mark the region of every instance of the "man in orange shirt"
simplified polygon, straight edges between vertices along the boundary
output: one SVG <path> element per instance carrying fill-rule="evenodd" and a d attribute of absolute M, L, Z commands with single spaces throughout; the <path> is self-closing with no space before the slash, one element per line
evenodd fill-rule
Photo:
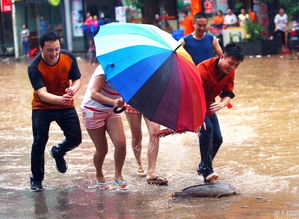
<path fill-rule="evenodd" d="M 182 15 L 184 19 L 181 21 L 181 25 L 184 26 L 184 36 L 189 34 L 193 32 L 194 31 L 193 20 L 192 16 L 188 16 L 188 11 L 184 10 L 183 12 L 182 10 Z"/>
<path fill-rule="evenodd" d="M 32 128 L 34 141 L 33 141 L 31 153 L 31 167 L 32 177 L 30 178 L 31 190 L 35 191 L 39 191 L 43 190 L 42 182 L 44 178 L 44 152 L 48 139 L 50 123 L 54 121 L 59 125 L 65 135 L 65 139 L 56 146 L 53 146 L 50 151 L 51 156 L 55 159 L 57 170 L 62 173 L 66 173 L 67 165 L 64 156 L 67 152 L 79 146 L 82 140 L 79 120 L 73 103 L 75 95 L 79 89 L 81 84 L 80 80 L 81 74 L 79 70 L 76 58 L 72 53 L 61 49 L 60 37 L 56 33 L 51 31 L 43 34 L 39 41 L 41 54 L 36 57 L 29 65 L 28 69 L 28 73 L 30 81 L 34 90 L 32 104 Z"/>
<path fill-rule="evenodd" d="M 222 143 L 222 137 L 218 120 L 216 113 L 218 111 L 229 105 L 231 99 L 235 96 L 233 92 L 234 85 L 235 71 L 243 60 L 244 57 L 239 46 L 233 43 L 229 43 L 224 47 L 223 54 L 220 58 L 211 58 L 202 62 L 198 66 L 197 64 L 198 71 L 202 80 L 203 86 L 205 93 L 207 114 L 206 112 L 204 125 L 201 127 L 199 141 L 200 146 L 201 160 L 197 170 L 198 174 L 202 174 L 205 181 L 217 180 L 219 176 L 215 173 L 212 166 L 212 162 Z M 221 96 L 221 101 L 216 103 L 215 99 L 217 96 Z"/>

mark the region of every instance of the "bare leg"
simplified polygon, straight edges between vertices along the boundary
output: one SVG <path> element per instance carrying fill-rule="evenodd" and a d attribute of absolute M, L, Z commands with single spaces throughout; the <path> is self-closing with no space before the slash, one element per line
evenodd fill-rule
<path fill-rule="evenodd" d="M 142 138 L 141 119 L 141 114 L 139 113 L 125 113 L 126 115 L 126 117 L 130 127 L 132 138 L 132 142 L 131 140 L 132 147 L 136 160 L 138 168 L 139 169 L 137 170 L 142 172 L 144 170 L 143 167 L 141 158 L 142 146 Z"/>
<path fill-rule="evenodd" d="M 96 177 L 99 183 L 100 182 L 104 182 L 106 181 L 102 170 L 103 163 L 108 150 L 107 140 L 105 134 L 105 126 L 104 126 L 97 129 L 87 129 L 87 131 L 89 135 L 95 146 L 96 150 L 94 154 L 93 160 L 95 168 L 96 168 Z"/>
<path fill-rule="evenodd" d="M 160 125 L 156 123 L 150 121 L 146 118 L 144 117 L 148 129 L 149 135 L 149 142 L 147 155 L 148 157 L 148 174 L 147 178 L 151 178 L 156 176 L 156 165 L 159 148 L 159 138 L 154 138 L 152 135 L 160 130 Z"/>
<path fill-rule="evenodd" d="M 114 175 L 115 180 L 118 180 L 123 181 L 122 170 L 124 163 L 126 155 L 126 143 L 123 126 L 122 121 L 120 117 L 116 118 L 114 118 L 108 121 L 106 126 L 110 137 L 115 147 L 114 157 L 115 165 L 115 177 Z"/>

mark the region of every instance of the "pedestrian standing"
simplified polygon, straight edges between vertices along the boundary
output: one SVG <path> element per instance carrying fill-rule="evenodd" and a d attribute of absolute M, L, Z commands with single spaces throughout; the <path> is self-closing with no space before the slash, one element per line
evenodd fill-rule
<path fill-rule="evenodd" d="M 65 139 L 57 145 L 52 147 L 49 154 L 55 159 L 57 171 L 64 174 L 67 170 L 67 165 L 64 157 L 67 152 L 79 146 L 82 140 L 79 120 L 74 105 L 74 97 L 80 88 L 81 80 L 81 76 L 75 56 L 71 52 L 61 49 L 61 43 L 60 38 L 55 32 L 51 31 L 43 34 L 40 39 L 39 43 L 40 53 L 29 65 L 28 69 L 29 79 L 34 90 L 32 104 L 32 121 L 33 141 L 31 153 L 31 168 L 32 176 L 30 179 L 32 191 L 39 191 L 43 189 L 42 182 L 44 178 L 44 152 L 48 139 L 50 123 L 54 121 L 58 124 L 63 132 Z"/>
<path fill-rule="evenodd" d="M 46 21 L 43 15 L 40 16 L 39 27 L 39 33 L 40 35 L 38 36 L 42 36 L 45 32 L 49 31 L 50 28 L 49 23 L 47 20 Z"/>
<path fill-rule="evenodd" d="M 126 155 L 126 143 L 124 131 L 121 116 L 113 112 L 113 107 L 122 108 L 124 105 L 124 101 L 112 86 L 106 79 L 101 65 L 98 65 L 90 80 L 81 105 L 83 113 L 83 121 L 89 135 L 94 144 L 96 150 L 93 157 L 94 165 L 96 169 L 97 188 L 103 190 L 110 189 L 103 172 L 103 165 L 106 155 L 108 152 L 108 145 L 106 136 L 106 132 L 108 133 L 115 147 L 114 154 L 115 167 L 114 182 L 122 191 L 128 188 L 126 180 L 122 177 L 122 170 Z"/>
<path fill-rule="evenodd" d="M 197 172 L 202 175 L 205 181 L 217 180 L 220 176 L 214 172 L 212 163 L 223 141 L 221 133 L 220 127 L 216 113 L 217 112 L 230 104 L 230 100 L 235 96 L 233 92 L 234 86 L 235 71 L 243 60 L 244 57 L 239 46 L 233 43 L 229 43 L 224 47 L 223 54 L 220 58 L 211 58 L 200 63 L 197 68 L 201 78 L 205 94 L 206 102 L 206 108 L 207 112 L 205 117 L 204 124 L 201 128 L 199 139 L 201 160 L 198 165 Z M 222 97 L 219 103 L 214 99 L 218 96 Z"/>
<path fill-rule="evenodd" d="M 23 49 L 23 55 L 27 57 L 29 57 L 30 53 L 30 33 L 29 29 L 28 29 L 26 24 L 23 24 L 22 26 L 21 37 Z"/>
<path fill-rule="evenodd" d="M 239 24 L 240 27 L 245 27 L 246 23 L 249 19 L 249 15 L 247 14 L 245 9 L 243 8 L 241 8 L 241 9 L 240 13 L 241 12 L 238 16 Z"/>
<path fill-rule="evenodd" d="M 222 54 L 222 50 L 219 43 L 217 38 L 213 35 L 209 33 L 207 33 L 207 27 L 208 21 L 207 16 L 203 13 L 198 13 L 194 15 L 194 31 L 186 36 L 180 39 L 179 41 L 186 50 L 189 53 L 193 60 L 195 64 L 196 65 L 205 60 L 214 56 L 214 51 L 220 57 Z"/>
<path fill-rule="evenodd" d="M 288 41 L 287 32 L 288 17 L 285 13 L 284 9 L 282 8 L 280 8 L 278 14 L 277 13 L 274 19 L 275 26 L 275 30 L 276 36 L 278 36 L 280 38 L 282 46 L 282 51 L 286 50 L 287 48 Z"/>

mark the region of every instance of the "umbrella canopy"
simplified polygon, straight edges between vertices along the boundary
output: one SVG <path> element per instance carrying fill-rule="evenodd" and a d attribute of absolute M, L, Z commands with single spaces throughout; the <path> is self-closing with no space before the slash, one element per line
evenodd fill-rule
<path fill-rule="evenodd" d="M 195 131 L 202 125 L 206 111 L 205 104 L 205 99 L 201 81 L 194 64 L 190 56 L 171 35 L 155 26 L 146 24 L 118 23 L 112 23 L 102 26 L 95 38 L 94 37 L 97 57 L 105 72 L 106 77 L 111 83 L 115 89 L 119 92 L 126 102 L 138 110 L 150 120 L 165 126 L 177 132 L 190 131 Z"/>

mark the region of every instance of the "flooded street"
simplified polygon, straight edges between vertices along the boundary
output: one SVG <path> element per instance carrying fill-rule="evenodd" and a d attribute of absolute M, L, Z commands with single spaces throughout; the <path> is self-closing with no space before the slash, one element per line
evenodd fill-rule
<path fill-rule="evenodd" d="M 221 175 L 219 182 L 230 184 L 237 189 L 239 195 L 220 198 L 202 198 L 172 199 L 171 194 L 186 187 L 202 183 L 202 179 L 195 171 L 199 160 L 198 137 L 193 133 L 171 135 L 161 139 L 157 167 L 157 172 L 168 179 L 169 186 L 158 186 L 148 185 L 144 179 L 135 174 L 137 167 L 130 143 L 131 139 L 128 124 L 123 114 L 123 119 L 127 140 L 127 155 L 124 167 L 124 176 L 128 182 L 129 190 L 123 192 L 114 189 L 107 191 L 100 191 L 95 188 L 95 171 L 92 160 L 94 147 L 83 125 L 79 107 L 89 79 L 96 66 L 88 63 L 81 57 L 78 61 L 82 75 L 83 85 L 76 99 L 76 106 L 81 122 L 83 141 L 80 147 L 66 154 L 69 169 L 65 174 L 61 174 L 56 170 L 55 163 L 48 153 L 49 149 L 64 138 L 58 125 L 52 123 L 45 153 L 45 177 L 43 184 L 45 191 L 38 193 L 31 192 L 29 188 L 31 146 L 32 142 L 31 119 L 31 106 L 32 90 L 27 73 L 27 63 L 0 59 L 0 90 L 1 96 L 0 109 L 0 218 L 200 218 L 299 218 L 299 110 L 299 94 L 298 87 L 299 77 L 298 60 L 289 60 L 288 57 L 273 56 L 271 57 L 254 58 L 246 57 L 237 71 L 235 89 L 236 98 L 232 100 L 233 109 L 225 109 L 218 113 L 224 142 L 214 161 L 214 170 Z M 104 169 L 108 182 L 112 184 L 114 175 L 113 146 L 109 140 L 109 151 L 104 164 Z M 143 122 L 143 164 L 147 168 L 147 148 L 148 136 L 146 127 Z"/>

